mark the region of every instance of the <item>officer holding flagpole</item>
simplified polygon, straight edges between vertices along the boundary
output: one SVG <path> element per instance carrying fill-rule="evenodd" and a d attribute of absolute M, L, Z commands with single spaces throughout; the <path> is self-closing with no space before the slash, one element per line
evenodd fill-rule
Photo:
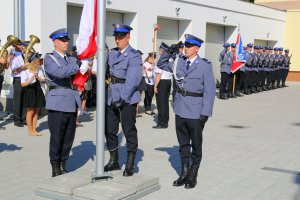
<path fill-rule="evenodd" d="M 127 160 L 123 176 L 132 176 L 134 173 L 134 163 L 138 146 L 138 139 L 136 125 L 136 110 L 137 104 L 141 99 L 138 87 L 142 78 L 142 61 L 140 53 L 129 45 L 131 27 L 120 24 L 114 24 L 114 34 L 117 47 L 113 49 L 108 53 L 107 60 L 108 73 L 111 80 L 107 88 L 106 111 L 106 127 L 105 134 L 107 142 L 107 148 L 110 153 L 110 158 L 108 163 L 104 168 L 105 171 L 121 170 L 120 169 L 118 158 L 118 139 L 117 135 L 120 121 L 121 123 L 124 134 L 126 138 L 127 148 Z"/>

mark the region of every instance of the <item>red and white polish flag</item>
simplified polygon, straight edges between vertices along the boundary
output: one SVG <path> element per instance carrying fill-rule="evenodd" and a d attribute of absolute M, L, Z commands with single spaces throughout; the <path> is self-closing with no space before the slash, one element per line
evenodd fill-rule
<path fill-rule="evenodd" d="M 84 85 L 88 78 L 89 73 L 88 72 L 88 63 L 90 62 L 89 58 L 96 54 L 97 48 L 96 38 L 97 36 L 97 0 L 85 0 L 83 8 L 80 22 L 79 33 L 78 37 L 76 41 L 77 52 L 78 58 L 82 60 L 82 64 L 80 67 L 80 69 L 74 77 L 73 81 L 73 85 L 76 86 L 79 91 L 83 91 L 84 89 Z"/>
<path fill-rule="evenodd" d="M 80 22 L 79 33 L 76 43 L 78 58 L 82 60 L 88 58 L 92 56 L 96 53 L 97 49 L 96 36 L 97 38 L 97 0 L 85 0 L 84 3 L 83 9 Z"/>

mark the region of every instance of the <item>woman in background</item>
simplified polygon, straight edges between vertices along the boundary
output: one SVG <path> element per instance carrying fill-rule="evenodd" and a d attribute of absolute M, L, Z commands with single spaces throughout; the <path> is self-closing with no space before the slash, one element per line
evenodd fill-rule
<path fill-rule="evenodd" d="M 30 62 L 29 68 L 21 72 L 21 84 L 23 88 L 24 86 L 24 105 L 27 109 L 26 115 L 26 119 L 28 130 L 28 134 L 31 136 L 41 136 L 41 134 L 36 131 L 38 115 L 40 108 L 46 107 L 45 106 L 45 98 L 40 84 L 41 82 L 45 82 L 45 78 L 41 69 L 40 64 L 41 54 L 35 53 L 34 52 L 29 59 L 29 64 Z"/>
<path fill-rule="evenodd" d="M 154 113 L 152 110 L 151 106 L 152 104 L 152 99 L 154 95 L 154 66 L 156 55 L 157 54 L 150 52 L 152 53 L 149 53 L 147 58 L 146 58 L 144 63 L 143 66 L 143 77 L 145 81 L 146 85 L 145 95 L 144 102 L 145 113 L 149 115 L 153 115 Z"/>

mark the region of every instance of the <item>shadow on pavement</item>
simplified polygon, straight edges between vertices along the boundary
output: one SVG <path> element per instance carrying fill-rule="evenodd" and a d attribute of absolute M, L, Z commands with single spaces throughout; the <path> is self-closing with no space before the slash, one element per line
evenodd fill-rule
<path fill-rule="evenodd" d="M 169 159 L 168 159 L 171 165 L 178 175 L 180 175 L 181 171 L 181 163 L 179 153 L 179 146 L 175 146 L 171 147 L 163 147 L 155 148 L 155 150 L 164 152 L 168 153 L 169 157 Z"/>
<path fill-rule="evenodd" d="M 285 169 L 278 168 L 268 167 L 263 167 L 262 170 L 272 171 L 275 172 L 288 174 L 293 175 L 295 175 L 294 182 L 296 184 L 300 185 L 300 172 L 298 171 L 289 170 Z M 294 200 L 299 200 L 300 198 L 300 189 L 298 189 L 298 190 L 294 196 Z"/>
<path fill-rule="evenodd" d="M 238 129 L 250 128 L 248 126 L 234 125 L 227 125 L 226 127 Z"/>
<path fill-rule="evenodd" d="M 72 148 L 71 154 L 67 162 L 67 166 L 66 167 L 69 172 L 75 171 L 83 166 L 90 160 L 95 161 L 96 157 L 96 145 L 91 141 L 84 141 L 79 145 L 77 146 Z M 127 150 L 126 146 L 120 146 L 119 149 L 119 163 L 121 168 L 123 167 L 122 166 L 126 164 L 127 158 Z M 136 154 L 135 165 L 136 163 L 135 172 L 138 173 L 139 171 L 138 163 L 143 160 L 142 159 L 144 155 L 144 151 L 140 149 L 138 149 Z M 105 162 L 104 165 L 106 164 Z"/>
<path fill-rule="evenodd" d="M 0 143 L 0 153 L 4 152 L 5 151 L 13 151 L 20 150 L 24 147 L 19 147 L 14 144 L 9 144 L 9 145 L 5 143 Z"/>
<path fill-rule="evenodd" d="M 41 132 L 41 131 L 49 129 L 48 126 L 48 120 L 43 122 L 42 121 L 39 125 L 38 123 L 38 127 L 35 129 L 39 132 Z"/>
<path fill-rule="evenodd" d="M 94 117 L 92 115 L 94 114 L 91 113 L 87 113 L 89 114 L 84 114 L 86 115 L 79 116 L 79 121 L 82 122 L 88 122 L 93 121 Z"/>
<path fill-rule="evenodd" d="M 77 146 L 72 148 L 70 157 L 69 158 L 67 162 L 66 168 L 69 172 L 74 171 L 80 168 L 86 164 L 90 159 L 93 161 L 94 161 L 96 153 L 96 145 L 91 141 L 83 141 Z"/>

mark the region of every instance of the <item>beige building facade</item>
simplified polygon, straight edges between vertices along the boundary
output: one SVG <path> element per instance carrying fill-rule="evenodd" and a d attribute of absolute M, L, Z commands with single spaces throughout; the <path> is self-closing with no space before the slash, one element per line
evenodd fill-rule
<path fill-rule="evenodd" d="M 300 38 L 299 36 L 300 28 L 299 24 L 300 20 L 300 0 L 256 0 L 255 3 L 261 5 L 272 8 L 285 11 L 287 12 L 286 18 L 284 44 L 284 48 L 290 49 L 290 54 L 292 55 L 291 62 L 290 73 L 289 71 L 288 80 L 291 81 L 300 81 Z"/>

